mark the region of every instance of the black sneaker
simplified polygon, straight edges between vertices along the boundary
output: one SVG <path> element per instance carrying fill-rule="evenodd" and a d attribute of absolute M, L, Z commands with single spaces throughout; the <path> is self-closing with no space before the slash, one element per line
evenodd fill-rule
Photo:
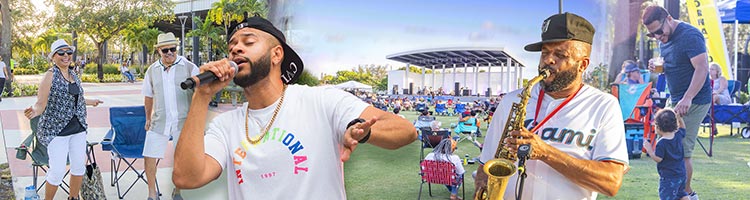
<path fill-rule="evenodd" d="M 211 101 L 209 104 L 210 107 L 218 107 L 218 102 L 214 101 Z"/>
<path fill-rule="evenodd" d="M 688 198 L 691 200 L 699 200 L 698 196 L 694 190 L 693 192 L 688 195 Z"/>

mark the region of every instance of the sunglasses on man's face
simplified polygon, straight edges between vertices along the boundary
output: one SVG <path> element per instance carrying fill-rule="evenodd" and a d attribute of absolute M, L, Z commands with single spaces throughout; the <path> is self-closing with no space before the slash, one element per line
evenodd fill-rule
<path fill-rule="evenodd" d="M 173 47 L 171 48 L 167 48 L 161 49 L 161 52 L 166 54 L 167 53 L 170 51 L 172 52 L 176 52 L 177 48 L 178 47 Z"/>
<path fill-rule="evenodd" d="M 658 30 L 655 31 L 647 34 L 647 36 L 653 38 L 657 35 L 662 35 L 664 34 L 663 30 L 665 19 L 662 19 L 661 22 L 661 24 Z"/>
<path fill-rule="evenodd" d="M 74 51 L 70 49 L 68 50 L 59 50 L 55 52 L 58 56 L 64 56 L 65 54 L 70 55 L 71 55 L 75 52 Z"/>

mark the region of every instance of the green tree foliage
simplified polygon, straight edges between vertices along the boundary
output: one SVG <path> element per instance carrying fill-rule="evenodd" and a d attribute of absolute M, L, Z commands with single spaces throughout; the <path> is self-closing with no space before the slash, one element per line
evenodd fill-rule
<path fill-rule="evenodd" d="M 324 75 L 322 79 L 327 84 L 333 84 L 333 85 L 350 81 L 355 81 L 372 86 L 374 90 L 379 91 L 385 91 L 387 88 L 387 70 L 386 66 L 374 65 L 361 65 L 351 70 L 343 70 L 339 71 L 334 75 Z"/>
<path fill-rule="evenodd" d="M 148 58 L 149 56 L 153 57 L 155 52 L 153 44 L 156 44 L 158 35 L 163 33 L 156 28 L 151 28 L 147 25 L 150 23 L 140 23 L 138 24 L 132 24 L 121 32 L 124 38 L 126 43 L 132 47 L 140 47 L 141 55 L 141 65 L 139 65 L 139 72 L 143 72 L 142 66 L 147 65 L 149 60 Z"/>
<path fill-rule="evenodd" d="M 227 48 L 226 43 L 222 35 L 226 31 L 221 27 L 214 25 L 214 21 L 210 17 L 202 21 L 199 17 L 194 17 L 193 22 L 198 24 L 198 28 L 190 31 L 186 35 L 189 37 L 198 37 L 206 42 L 204 46 L 209 47 L 208 51 L 210 55 L 212 51 L 211 49 L 218 50 L 222 54 L 226 54 Z"/>
<path fill-rule="evenodd" d="M 103 46 L 107 41 L 116 36 L 124 29 L 134 24 L 146 23 L 161 20 L 175 20 L 171 9 L 175 6 L 172 0 L 119 0 L 115 1 L 107 0 L 49 0 L 51 5 L 55 7 L 55 25 L 77 31 L 89 37 L 97 46 L 99 59 L 97 61 L 98 66 L 97 73 L 98 78 L 103 82 L 104 76 L 102 71 L 105 54 Z"/>
<path fill-rule="evenodd" d="M 13 58 L 17 61 L 25 61 L 23 62 L 15 62 L 17 63 L 16 67 L 27 65 L 26 63 L 30 63 L 29 59 L 34 53 L 32 47 L 37 31 L 45 24 L 42 15 L 36 12 L 34 7 L 30 0 L 9 0 L 10 8 L 9 12 L 10 12 L 12 28 L 11 35 L 12 40 L 10 42 L 4 41 L 0 41 L 0 43 L 7 44 L 11 44 L 11 55 L 0 54 L 3 55 L 3 59 L 9 59 Z M 2 26 L 4 30 L 11 27 L 9 26 Z M 36 70 L 29 69 L 28 72 L 36 72 Z M 5 60 L 7 65 L 8 60 Z"/>
<path fill-rule="evenodd" d="M 609 86 L 608 73 L 609 67 L 605 64 L 601 63 L 592 69 L 587 70 L 584 75 L 583 78 L 584 83 L 597 88 L 601 91 L 608 92 L 612 89 Z"/>
<path fill-rule="evenodd" d="M 217 24 L 224 25 L 225 35 L 228 35 L 229 27 L 233 22 L 240 22 L 246 15 L 251 16 L 255 14 L 265 17 L 267 14 L 268 10 L 264 1 L 246 0 L 220 0 L 212 4 L 211 8 L 208 12 L 208 16 L 211 20 Z"/>
<path fill-rule="evenodd" d="M 315 86 L 319 85 L 319 81 L 320 82 L 317 77 L 313 76 L 309 71 L 305 70 L 304 70 L 300 76 L 296 83 L 302 85 Z"/>
<path fill-rule="evenodd" d="M 422 68 L 414 66 L 409 66 L 409 72 L 412 73 L 417 73 L 421 74 L 422 72 L 422 71 L 426 69 L 425 73 L 428 74 L 432 74 L 433 72 L 433 70 L 424 68 Z M 404 70 L 405 68 L 406 67 L 401 67 L 396 70 Z"/>

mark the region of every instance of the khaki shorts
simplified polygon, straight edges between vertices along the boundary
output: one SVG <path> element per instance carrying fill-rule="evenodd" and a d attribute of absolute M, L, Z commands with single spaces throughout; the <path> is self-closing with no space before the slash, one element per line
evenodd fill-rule
<path fill-rule="evenodd" d="M 168 148 L 168 143 L 170 139 L 170 136 L 151 131 L 147 131 L 147 132 L 144 144 L 143 155 L 145 157 L 154 158 L 158 158 L 163 159 L 165 154 L 166 148 Z M 175 148 L 179 138 L 179 131 L 178 134 L 172 135 L 175 137 L 172 137 L 173 143 L 172 148 Z"/>
<path fill-rule="evenodd" d="M 710 108 L 711 104 L 694 104 L 690 106 L 687 114 L 682 117 L 686 127 L 686 134 L 683 140 L 684 156 L 686 158 L 691 158 L 695 145 L 699 128 L 701 123 L 706 116 Z"/>

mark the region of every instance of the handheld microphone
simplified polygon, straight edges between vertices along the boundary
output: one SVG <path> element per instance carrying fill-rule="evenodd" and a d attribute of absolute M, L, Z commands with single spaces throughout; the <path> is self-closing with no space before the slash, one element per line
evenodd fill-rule
<path fill-rule="evenodd" d="M 183 90 L 192 89 L 202 84 L 207 84 L 218 79 L 218 78 L 214 73 L 210 71 L 206 71 L 196 76 L 187 78 L 187 79 L 180 84 L 180 85 Z M 230 66 L 234 70 L 236 75 L 238 69 L 237 64 L 233 61 L 229 61 Z"/>

